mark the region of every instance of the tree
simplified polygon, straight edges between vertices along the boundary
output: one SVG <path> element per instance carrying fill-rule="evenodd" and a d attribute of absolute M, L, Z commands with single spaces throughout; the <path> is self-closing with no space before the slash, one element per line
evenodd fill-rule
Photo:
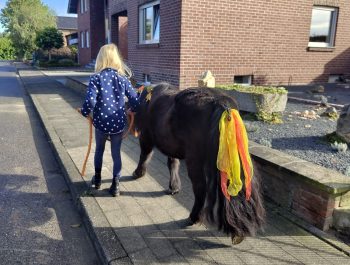
<path fill-rule="evenodd" d="M 51 50 L 54 48 L 58 49 L 62 47 L 64 43 L 62 33 L 55 28 L 53 27 L 49 27 L 37 33 L 36 41 L 36 45 L 40 48 L 44 50 L 47 50 L 49 55 L 49 61 L 51 61 Z"/>
<path fill-rule="evenodd" d="M 13 46 L 13 44 L 9 37 L 2 35 L 0 38 L 0 60 L 10 60 L 15 59 L 15 49 Z"/>
<path fill-rule="evenodd" d="M 42 4 L 41 0 L 8 0 L 5 7 L 1 11 L 0 21 L 8 33 L 18 54 L 20 59 L 30 56 L 32 52 L 36 49 L 35 41 L 37 32 L 41 31 L 46 27 L 55 27 L 56 23 L 54 13 L 48 6 Z"/>

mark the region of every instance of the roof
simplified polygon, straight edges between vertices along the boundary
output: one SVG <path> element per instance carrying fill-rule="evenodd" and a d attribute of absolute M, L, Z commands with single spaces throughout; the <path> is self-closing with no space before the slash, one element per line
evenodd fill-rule
<path fill-rule="evenodd" d="M 78 29 L 77 22 L 77 17 L 71 17 L 57 16 L 57 20 L 56 22 L 57 24 L 57 28 L 62 30 L 65 29 L 77 30 Z"/>
<path fill-rule="evenodd" d="M 77 14 L 77 7 L 78 3 L 77 0 L 69 0 L 68 5 L 67 13 L 72 14 Z"/>

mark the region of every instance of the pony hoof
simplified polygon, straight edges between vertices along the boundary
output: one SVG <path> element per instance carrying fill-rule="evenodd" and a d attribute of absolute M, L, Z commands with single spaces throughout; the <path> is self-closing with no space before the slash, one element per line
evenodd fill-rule
<path fill-rule="evenodd" d="M 137 174 L 135 170 L 132 175 L 132 176 L 134 179 L 138 179 L 143 177 L 146 175 L 144 174 Z"/>
<path fill-rule="evenodd" d="M 231 236 L 233 246 L 234 245 L 236 245 L 241 243 L 244 239 L 244 237 L 242 236 L 238 236 L 234 235 L 236 236 Z"/>
<path fill-rule="evenodd" d="M 187 226 L 191 226 L 195 224 L 190 217 L 186 219 L 186 224 Z"/>
<path fill-rule="evenodd" d="M 190 225 L 196 225 L 194 224 L 200 223 L 200 218 L 199 217 L 195 218 L 191 217 L 191 214 L 188 219 L 190 220 L 188 221 L 192 224 Z"/>
<path fill-rule="evenodd" d="M 168 189 L 167 192 L 167 194 L 171 195 L 175 195 L 175 194 L 179 193 L 179 189 L 171 190 L 173 189 Z"/>

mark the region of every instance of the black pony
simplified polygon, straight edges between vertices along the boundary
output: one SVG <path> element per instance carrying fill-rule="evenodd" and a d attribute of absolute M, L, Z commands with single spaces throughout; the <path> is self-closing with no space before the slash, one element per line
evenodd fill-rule
<path fill-rule="evenodd" d="M 140 134 L 140 142 L 141 152 L 138 165 L 133 175 L 136 179 L 145 175 L 147 162 L 150 158 L 154 147 L 158 148 L 161 152 L 168 156 L 168 166 L 170 173 L 169 190 L 172 195 L 179 192 L 181 184 L 178 172 L 179 166 L 179 159 L 184 159 L 195 197 L 195 201 L 189 218 L 192 223 L 196 223 L 203 218 L 211 224 L 216 224 L 219 230 L 231 235 L 233 243 L 239 243 L 247 235 L 254 235 L 264 222 L 265 214 L 258 177 L 254 176 L 251 185 L 252 194 L 248 201 L 245 197 L 245 186 L 238 195 L 227 200 L 220 189 L 220 175 L 216 165 L 219 141 L 219 121 L 223 112 L 229 109 L 237 109 L 237 104 L 234 99 L 226 95 L 218 89 L 200 88 L 191 88 L 181 91 L 167 83 L 162 83 L 150 89 L 144 89 L 140 96 L 141 104 L 139 112 L 135 115 L 135 125 Z"/>

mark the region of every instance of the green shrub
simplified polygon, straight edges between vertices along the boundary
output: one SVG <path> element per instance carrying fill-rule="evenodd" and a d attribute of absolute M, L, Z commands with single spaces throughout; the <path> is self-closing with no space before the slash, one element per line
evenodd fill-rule
<path fill-rule="evenodd" d="M 73 61 L 74 60 L 68 59 L 62 59 L 60 60 L 43 61 L 39 61 L 38 66 L 41 67 L 45 68 L 52 67 L 67 67 L 80 66 Z"/>
<path fill-rule="evenodd" d="M 0 37 L 0 59 L 3 60 L 10 60 L 15 59 L 15 49 L 12 42 L 9 37 L 3 36 L 5 37 Z"/>
<path fill-rule="evenodd" d="M 65 59 L 61 59 L 57 62 L 61 65 L 70 66 L 74 66 L 75 64 L 75 63 L 72 59 L 64 58 Z"/>

